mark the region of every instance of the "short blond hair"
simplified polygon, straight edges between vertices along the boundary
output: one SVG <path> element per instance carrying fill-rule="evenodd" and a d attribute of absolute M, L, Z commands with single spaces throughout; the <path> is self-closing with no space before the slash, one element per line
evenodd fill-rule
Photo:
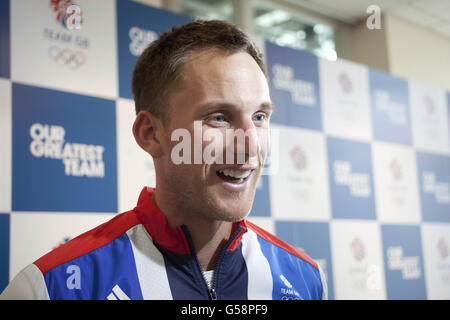
<path fill-rule="evenodd" d="M 170 90 L 180 83 L 180 70 L 191 53 L 205 49 L 217 49 L 227 53 L 246 52 L 255 60 L 267 78 L 267 72 L 261 53 L 248 36 L 236 26 L 228 22 L 217 20 L 197 20 L 181 26 L 174 27 L 170 30 L 162 33 L 160 37 L 149 45 L 138 59 L 135 66 L 132 77 L 132 90 L 135 102 L 136 114 L 144 109 L 164 120 L 168 120 L 167 98 Z"/>

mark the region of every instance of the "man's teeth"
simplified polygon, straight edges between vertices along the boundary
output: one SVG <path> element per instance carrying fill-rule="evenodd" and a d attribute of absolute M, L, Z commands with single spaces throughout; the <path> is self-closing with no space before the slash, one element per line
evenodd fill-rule
<path fill-rule="evenodd" d="M 252 170 L 240 170 L 226 169 L 222 169 L 224 170 L 219 170 L 219 173 L 237 179 L 244 179 L 248 177 L 250 175 L 251 171 Z"/>

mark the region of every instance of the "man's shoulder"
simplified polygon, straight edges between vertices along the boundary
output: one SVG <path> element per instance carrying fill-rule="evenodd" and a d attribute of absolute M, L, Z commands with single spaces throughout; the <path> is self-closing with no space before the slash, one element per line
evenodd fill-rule
<path fill-rule="evenodd" d="M 252 267 L 260 276 L 260 281 L 271 277 L 272 281 L 272 299 L 323 299 L 327 297 L 327 288 L 325 276 L 317 263 L 304 252 L 298 248 L 287 243 L 276 236 L 258 226 L 251 222 L 246 221 L 247 228 L 253 235 L 246 239 L 255 245 L 247 245 L 246 252 L 247 255 L 253 255 Z M 261 274 L 266 275 L 261 278 Z"/>
<path fill-rule="evenodd" d="M 255 233 L 261 239 L 268 245 L 277 247 L 281 251 L 291 255 L 312 266 L 314 269 L 319 270 L 318 264 L 310 257 L 306 253 L 299 249 L 287 243 L 276 236 L 267 231 L 253 223 L 247 220 L 246 221 L 247 227 Z"/>
<path fill-rule="evenodd" d="M 37 266 L 43 275 L 58 266 L 81 257 L 109 244 L 110 243 L 119 238 L 130 229 L 140 223 L 134 211 L 127 211 L 116 216 L 110 220 L 80 235 L 68 242 L 56 248 L 35 261 L 33 264 Z"/>

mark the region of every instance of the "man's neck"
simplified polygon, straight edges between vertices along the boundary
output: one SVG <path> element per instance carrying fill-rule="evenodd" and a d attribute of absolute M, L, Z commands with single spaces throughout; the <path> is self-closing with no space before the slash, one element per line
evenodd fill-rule
<path fill-rule="evenodd" d="M 206 271 L 215 269 L 216 263 L 220 252 L 223 248 L 231 235 L 232 229 L 232 223 L 223 221 L 213 221 L 197 220 L 199 221 L 185 223 L 189 231 L 198 260 L 202 270 Z"/>
<path fill-rule="evenodd" d="M 232 234 L 233 224 L 232 222 L 214 220 L 192 215 L 188 215 L 185 213 L 181 214 L 176 210 L 171 210 L 168 204 L 165 204 L 164 200 L 158 197 L 156 190 L 152 197 L 152 201 L 164 215 L 166 218 L 170 228 L 174 228 L 183 225 L 187 226 L 200 266 L 203 271 L 214 270 L 219 254 Z"/>

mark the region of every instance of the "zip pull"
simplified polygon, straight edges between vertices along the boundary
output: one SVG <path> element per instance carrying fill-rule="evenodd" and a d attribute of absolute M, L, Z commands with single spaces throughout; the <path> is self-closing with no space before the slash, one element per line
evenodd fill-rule
<path fill-rule="evenodd" d="M 211 288 L 210 291 L 210 296 L 211 300 L 217 300 L 217 297 L 216 292 L 214 288 Z"/>

